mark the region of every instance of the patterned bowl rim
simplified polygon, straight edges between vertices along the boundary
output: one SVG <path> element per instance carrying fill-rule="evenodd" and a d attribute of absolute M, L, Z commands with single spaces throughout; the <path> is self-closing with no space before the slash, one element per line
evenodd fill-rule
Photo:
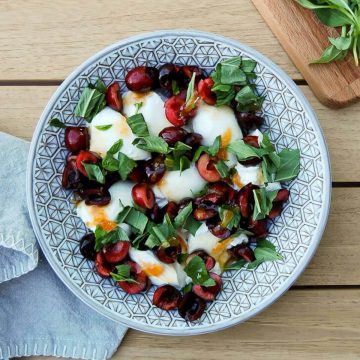
<path fill-rule="evenodd" d="M 262 54 L 248 46 L 234 40 L 207 32 L 179 29 L 143 33 L 119 41 L 107 47 L 90 57 L 73 71 L 62 83 L 52 96 L 42 113 L 34 132 L 31 143 L 28 158 L 26 182 L 27 203 L 31 221 L 36 237 L 47 260 L 56 274 L 74 295 L 96 311 L 117 322 L 137 330 L 154 334 L 184 336 L 208 333 L 218 331 L 233 326 L 249 319 L 266 309 L 290 288 L 305 269 L 315 254 L 325 229 L 329 215 L 331 196 L 331 171 L 328 151 L 323 132 L 316 115 L 305 96 L 293 81 L 283 70 Z M 286 84 L 302 103 L 305 111 L 310 119 L 315 131 L 318 135 L 319 149 L 321 147 L 324 166 L 323 170 L 324 180 L 324 199 L 321 216 L 316 231 L 313 235 L 311 243 L 305 256 L 307 257 L 295 270 L 283 284 L 270 296 L 245 314 L 219 324 L 214 324 L 207 327 L 179 329 L 161 328 L 153 328 L 132 320 L 124 319 L 120 320 L 116 315 L 91 298 L 84 295 L 81 290 L 66 275 L 42 236 L 35 209 L 32 195 L 33 181 L 33 170 L 36 147 L 45 121 L 49 112 L 53 107 L 60 94 L 89 66 L 108 53 L 115 51 L 118 47 L 126 45 L 136 41 L 151 39 L 166 36 L 183 36 L 207 38 L 211 41 L 218 41 L 239 48 L 267 66 L 272 72 Z"/>

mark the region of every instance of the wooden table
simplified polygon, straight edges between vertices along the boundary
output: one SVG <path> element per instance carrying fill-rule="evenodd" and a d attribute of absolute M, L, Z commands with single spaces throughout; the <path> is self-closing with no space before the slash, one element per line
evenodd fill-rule
<path fill-rule="evenodd" d="M 169 1 L 165 0 L 141 1 L 134 0 L 110 1 L 83 0 L 73 1 L 39 1 L 1 0 L 0 8 L 0 130 L 30 140 L 36 123 L 50 96 L 65 77 L 77 66 L 95 52 L 120 39 L 139 33 L 158 29 L 191 28 L 214 32 L 240 41 L 253 47 L 267 56 L 288 73 L 297 83 L 310 101 L 320 120 L 330 152 L 333 178 L 333 196 L 330 218 L 326 232 L 316 255 L 307 269 L 291 290 L 272 306 L 261 314 L 247 322 L 218 333 L 193 337 L 164 337 L 146 334 L 131 330 L 127 334 L 114 359 L 223 359 L 237 359 L 243 357 L 254 359 L 360 359 L 360 265 L 360 220 L 360 143 L 357 136 L 360 132 L 360 103 L 339 111 L 327 109 L 316 100 L 305 82 L 249 0 L 215 0 L 199 1 L 185 0 Z"/>

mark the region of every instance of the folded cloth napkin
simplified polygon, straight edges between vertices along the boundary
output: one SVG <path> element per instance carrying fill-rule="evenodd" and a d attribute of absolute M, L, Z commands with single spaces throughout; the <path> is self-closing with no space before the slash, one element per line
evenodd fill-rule
<path fill-rule="evenodd" d="M 7 359 L 11 357 L 38 355 L 57 356 L 97 360 L 109 358 L 116 350 L 125 335 L 126 328 L 98 314 L 74 296 L 63 284 L 54 273 L 38 249 L 33 231 L 28 216 L 25 193 L 25 177 L 27 156 L 29 147 L 28 143 L 6 134 L 0 132 L 0 153 L 3 160 L 0 169 L 0 306 L 0 359 Z"/>

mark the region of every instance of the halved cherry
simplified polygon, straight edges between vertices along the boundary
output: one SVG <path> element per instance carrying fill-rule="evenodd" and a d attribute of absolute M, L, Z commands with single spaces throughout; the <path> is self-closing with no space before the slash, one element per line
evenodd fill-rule
<path fill-rule="evenodd" d="M 130 276 L 135 282 L 118 281 L 118 285 L 126 292 L 129 294 L 135 294 L 139 293 L 147 288 L 148 282 L 148 278 L 145 273 L 138 264 L 132 261 L 128 261 L 124 264 L 126 264 L 130 266 Z"/>
<path fill-rule="evenodd" d="M 155 203 L 153 207 L 154 208 L 149 209 L 146 214 L 150 219 L 151 220 L 158 224 L 162 222 L 164 217 L 165 209 L 163 208 L 161 208 Z"/>
<path fill-rule="evenodd" d="M 204 261 L 205 265 L 207 271 L 209 271 L 214 267 L 216 262 L 215 259 L 204 251 L 202 250 L 198 250 L 193 252 L 187 257 L 186 261 L 187 263 L 190 262 L 193 257 L 198 256 Z"/>
<path fill-rule="evenodd" d="M 238 204 L 240 208 L 240 212 L 242 216 L 242 217 L 246 218 L 250 217 L 253 206 L 254 199 L 253 195 L 253 191 L 254 187 L 253 187 L 252 183 L 250 183 L 242 187 L 238 193 Z"/>
<path fill-rule="evenodd" d="M 256 238 L 264 238 L 266 237 L 268 233 L 267 228 L 267 223 L 266 219 L 258 220 L 254 221 L 253 219 L 250 219 L 248 227 L 248 230 L 253 233 Z"/>
<path fill-rule="evenodd" d="M 117 111 L 121 111 L 122 107 L 122 100 L 120 92 L 119 83 L 115 82 L 109 86 L 106 93 L 106 101 L 108 106 Z"/>
<path fill-rule="evenodd" d="M 103 186 L 97 186 L 92 188 L 80 189 L 79 194 L 84 201 L 85 199 L 85 204 L 87 205 L 91 205 L 104 206 L 110 203 L 111 199 L 111 196 L 108 190 L 108 189 Z"/>
<path fill-rule="evenodd" d="M 95 261 L 95 267 L 98 274 L 103 278 L 110 277 L 110 273 L 114 271 L 115 267 L 114 265 L 108 264 L 104 258 L 102 253 L 100 252 L 96 254 Z"/>
<path fill-rule="evenodd" d="M 204 221 L 209 219 L 217 215 L 217 211 L 214 209 L 209 207 L 203 206 L 201 206 L 194 210 L 193 215 L 196 220 L 200 221 Z"/>
<path fill-rule="evenodd" d="M 255 127 L 258 128 L 263 124 L 264 120 L 263 118 L 253 113 L 243 112 L 236 112 L 235 114 L 238 122 L 240 126 L 245 133 L 249 130 Z"/>
<path fill-rule="evenodd" d="M 221 239 L 227 239 L 231 234 L 230 230 L 224 227 L 223 228 L 220 224 L 216 224 L 218 225 L 208 227 L 210 232 L 215 236 Z M 207 224 L 208 226 L 208 223 Z"/>
<path fill-rule="evenodd" d="M 119 241 L 115 243 L 111 243 L 104 246 L 101 251 L 104 259 L 110 264 L 117 264 L 124 260 L 128 254 L 130 247 L 130 242 L 128 241 Z"/>
<path fill-rule="evenodd" d="M 277 194 L 277 195 L 273 201 L 274 203 L 278 202 L 282 203 L 287 201 L 289 199 L 290 191 L 286 189 L 280 189 Z"/>
<path fill-rule="evenodd" d="M 90 141 L 88 129 L 87 127 L 78 127 L 68 126 L 65 130 L 65 136 L 64 136 L 66 148 L 72 152 L 75 153 L 79 152 L 81 150 L 86 150 L 89 146 L 89 139 Z"/>
<path fill-rule="evenodd" d="M 275 204 L 269 213 L 268 217 L 271 219 L 273 219 L 281 215 L 282 211 L 282 205 L 280 204 L 276 204 L 276 206 Z"/>
<path fill-rule="evenodd" d="M 165 115 L 169 122 L 175 126 L 182 126 L 186 124 L 188 120 L 188 118 L 184 116 L 183 112 L 181 110 L 182 106 L 185 104 L 185 100 L 179 95 L 175 95 L 168 99 L 165 103 Z"/>
<path fill-rule="evenodd" d="M 236 195 L 236 191 L 228 184 L 222 181 L 214 183 L 208 185 L 208 193 L 211 194 L 216 194 L 222 197 L 225 202 L 229 202 L 230 203 L 234 201 Z"/>
<path fill-rule="evenodd" d="M 180 72 L 182 72 L 186 79 L 191 80 L 194 72 L 195 74 L 195 83 L 196 83 L 204 77 L 203 71 L 199 67 L 191 65 L 185 65 L 181 67 Z"/>
<path fill-rule="evenodd" d="M 194 203 L 199 206 L 204 205 L 216 205 L 224 202 L 224 195 L 213 192 L 213 193 L 210 192 L 195 199 Z"/>
<path fill-rule="evenodd" d="M 211 159 L 207 153 L 203 153 L 200 157 L 196 165 L 199 173 L 202 178 L 209 182 L 216 182 L 221 180 L 221 177 L 215 167 L 215 162 Z"/>
<path fill-rule="evenodd" d="M 248 135 L 243 138 L 243 140 L 246 144 L 256 148 L 259 148 L 260 146 L 258 140 L 258 136 L 256 136 Z"/>
<path fill-rule="evenodd" d="M 167 127 L 162 130 L 159 134 L 159 137 L 163 138 L 170 146 L 175 145 L 175 143 L 179 141 L 183 141 L 188 134 L 188 132 L 184 129 L 180 127 L 170 126 L 172 127 Z"/>
<path fill-rule="evenodd" d="M 179 210 L 178 206 L 175 202 L 171 201 L 166 205 L 165 210 L 166 214 L 169 216 L 172 221 L 177 215 Z"/>
<path fill-rule="evenodd" d="M 238 245 L 229 250 L 236 258 L 242 258 L 247 262 L 251 262 L 255 260 L 254 252 L 253 251 L 249 246 L 243 245 Z"/>
<path fill-rule="evenodd" d="M 206 305 L 205 301 L 192 292 L 187 292 L 184 296 L 182 300 L 180 301 L 178 309 L 180 316 L 184 318 L 185 320 L 194 321 L 200 318 L 203 313 L 205 309 Z"/>
<path fill-rule="evenodd" d="M 158 155 L 153 158 L 145 162 L 144 169 L 146 180 L 149 184 L 154 184 L 160 181 L 164 175 L 166 169 L 164 161 L 164 156 L 160 155 Z"/>
<path fill-rule="evenodd" d="M 163 285 L 165 286 L 158 287 L 154 293 L 152 303 L 159 308 L 160 308 L 167 311 L 172 310 L 177 308 L 182 298 L 180 291 L 170 285 Z"/>
<path fill-rule="evenodd" d="M 213 279 L 216 283 L 215 285 L 207 287 L 195 284 L 191 290 L 198 296 L 206 301 L 213 301 L 221 290 L 222 285 L 222 281 L 220 276 L 214 273 L 209 273 L 209 277 Z"/>
<path fill-rule="evenodd" d="M 78 155 L 76 159 L 76 164 L 77 168 L 83 175 L 87 177 L 88 176 L 85 169 L 83 165 L 83 163 L 90 163 L 95 164 L 100 160 L 98 156 L 95 154 L 89 151 L 81 150 Z"/>
<path fill-rule="evenodd" d="M 139 183 L 141 184 L 136 184 L 132 189 L 132 197 L 135 203 L 136 204 L 141 207 L 145 208 L 150 209 L 154 206 L 155 202 L 155 197 L 153 192 L 149 185 L 145 183 Z"/>
<path fill-rule="evenodd" d="M 216 103 L 216 94 L 211 90 L 213 85 L 214 85 L 214 81 L 210 78 L 205 78 L 207 79 L 200 80 L 197 87 L 199 96 L 208 104 L 211 105 L 215 105 Z"/>
<path fill-rule="evenodd" d="M 159 246 L 156 251 L 156 254 L 160 261 L 161 261 L 168 264 L 175 263 L 175 262 L 182 251 L 181 244 L 177 237 L 175 237 L 169 240 L 170 244 L 171 245 L 166 247 L 162 246 Z"/>
<path fill-rule="evenodd" d="M 137 161 L 137 165 L 128 175 L 128 179 L 129 179 L 134 182 L 138 183 L 142 182 L 146 179 L 145 168 L 145 161 Z"/>
<path fill-rule="evenodd" d="M 76 189 L 80 188 L 82 184 L 81 181 L 81 176 L 79 171 L 76 165 L 75 161 L 71 161 L 66 164 L 66 165 L 63 171 L 62 180 L 62 187 L 66 189 Z"/>

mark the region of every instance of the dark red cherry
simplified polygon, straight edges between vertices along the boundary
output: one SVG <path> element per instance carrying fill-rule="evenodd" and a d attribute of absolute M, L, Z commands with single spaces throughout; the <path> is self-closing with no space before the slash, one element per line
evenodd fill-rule
<path fill-rule="evenodd" d="M 154 208 L 153 207 L 155 203 L 155 196 L 152 190 L 148 184 L 146 183 L 139 183 L 141 184 L 136 184 L 132 189 L 132 196 L 134 203 L 141 207 L 148 209 Z"/>
<path fill-rule="evenodd" d="M 100 252 L 101 253 L 97 253 L 95 259 L 95 267 L 98 274 L 102 277 L 107 278 L 105 277 L 110 277 L 110 273 L 114 271 L 115 267 L 116 266 L 107 263 L 104 258 L 102 253 Z"/>
<path fill-rule="evenodd" d="M 132 91 L 139 92 L 146 92 L 157 87 L 158 83 L 158 77 L 159 73 L 157 69 L 153 67 L 143 66 L 138 66 L 128 72 L 125 78 L 125 82 L 128 89 Z"/>
<path fill-rule="evenodd" d="M 180 291 L 170 285 L 163 285 L 165 286 L 158 287 L 154 293 L 152 303 L 159 308 L 160 308 L 167 311 L 172 310 L 177 308 L 182 298 Z"/>
<path fill-rule="evenodd" d="M 119 84 L 115 82 L 108 87 L 106 94 L 106 101 L 108 106 L 117 111 L 121 111 L 122 107 L 122 100 L 120 92 Z"/>
<path fill-rule="evenodd" d="M 78 153 L 81 150 L 87 150 L 89 146 L 89 135 L 88 128 L 86 127 L 76 127 L 68 126 L 65 130 L 65 145 L 67 149 L 74 153 Z"/>
<path fill-rule="evenodd" d="M 130 276 L 135 282 L 118 281 L 118 285 L 126 292 L 130 294 L 135 294 L 139 293 L 143 291 L 147 288 L 148 284 L 148 278 L 145 273 L 138 264 L 132 261 L 128 261 L 124 264 L 126 264 L 130 266 Z"/>
<path fill-rule="evenodd" d="M 195 284 L 191 290 L 198 296 L 206 301 L 213 301 L 221 290 L 222 285 L 222 281 L 220 276 L 214 273 L 209 273 L 209 277 L 213 279 L 214 280 L 216 284 L 212 286 L 207 287 Z"/>
<path fill-rule="evenodd" d="M 185 320 L 194 321 L 200 318 L 203 313 L 205 309 L 206 305 L 205 301 L 192 292 L 187 292 L 182 299 L 179 304 L 178 309 L 180 316 L 184 318 Z"/>
<path fill-rule="evenodd" d="M 130 242 L 128 241 L 119 241 L 115 243 L 110 243 L 104 246 L 101 251 L 102 251 L 103 258 L 109 263 L 112 264 L 117 264 L 124 260 L 128 254 L 130 247 Z"/>
<path fill-rule="evenodd" d="M 89 233 L 85 235 L 80 239 L 79 248 L 80 246 L 80 253 L 87 259 L 94 261 L 95 259 L 96 254 L 95 249 L 95 237 L 94 233 Z"/>

